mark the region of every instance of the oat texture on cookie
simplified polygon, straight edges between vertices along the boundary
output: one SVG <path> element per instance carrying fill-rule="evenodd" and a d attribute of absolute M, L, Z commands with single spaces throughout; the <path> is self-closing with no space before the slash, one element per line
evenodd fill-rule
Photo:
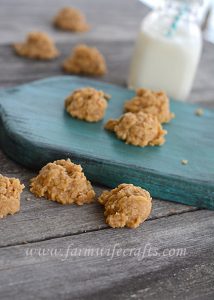
<path fill-rule="evenodd" d="M 74 117 L 90 122 L 96 122 L 100 120 L 104 117 L 105 112 L 108 105 L 107 100 L 111 97 L 103 92 L 104 91 L 93 89 L 95 88 L 87 87 L 77 90 L 75 90 L 71 95 L 66 98 L 65 103 L 65 108 L 69 114 L 73 117 Z"/>
<path fill-rule="evenodd" d="M 135 114 L 130 112 L 124 114 L 118 119 L 111 119 L 105 124 L 105 129 L 115 132 L 118 138 L 124 140 L 126 143 L 136 145 L 134 146 L 139 146 L 143 147 L 148 145 L 149 146 L 162 145 L 165 141 L 164 137 L 167 132 L 162 127 L 160 123 L 156 117 L 150 114 L 145 113 L 141 111 Z"/>
<path fill-rule="evenodd" d="M 20 196 L 24 187 L 24 185 L 20 183 L 19 179 L 14 178 L 10 178 L 0 175 L 0 218 L 2 218 L 8 215 L 12 215 L 19 211 L 20 209 Z"/>
<path fill-rule="evenodd" d="M 70 7 L 65 7 L 59 11 L 57 15 L 54 19 L 54 24 L 57 28 L 68 31 L 77 32 L 82 32 L 87 31 L 89 30 L 89 26 L 84 15 L 80 10 Z"/>
<path fill-rule="evenodd" d="M 86 45 L 82 44 L 76 46 L 69 57 L 64 61 L 63 66 L 64 71 L 68 73 L 76 74 L 80 74 L 92 76 L 100 76 L 104 75 L 107 71 L 107 69 L 105 59 L 98 49 L 94 47 L 90 47 Z"/>
<path fill-rule="evenodd" d="M 132 184 L 120 184 L 118 187 L 110 191 L 104 191 L 101 195 L 98 200 L 105 208 L 104 216 L 106 217 L 106 223 L 110 226 L 114 228 L 128 226 L 126 227 L 135 228 L 139 226 L 139 225 L 147 219 L 150 214 L 152 206 L 152 199 L 149 192 L 139 187 L 137 187 Z"/>
<path fill-rule="evenodd" d="M 27 57 L 32 59 L 45 60 L 50 60 L 55 58 L 60 54 L 55 46 L 54 41 L 46 33 L 42 32 L 32 32 L 30 33 L 29 33 L 25 42 L 21 43 L 17 43 L 13 46 L 15 50 L 18 55 Z"/>
<path fill-rule="evenodd" d="M 174 114 L 170 112 L 170 108 L 169 99 L 165 93 L 166 92 L 159 91 L 161 92 L 154 92 L 150 90 L 146 89 L 138 89 L 136 93 L 136 96 L 130 100 L 126 102 L 124 107 L 126 112 L 131 112 L 136 113 L 140 111 L 142 111 L 146 113 L 149 113 L 157 117 L 160 122 L 162 123 L 166 123 L 170 121 L 174 116 Z"/>
<path fill-rule="evenodd" d="M 66 160 L 59 160 L 49 163 L 42 168 L 37 176 L 31 180 L 31 186 L 30 191 L 38 197 L 44 197 L 50 200 L 58 202 L 62 204 L 70 204 L 75 203 L 79 205 L 83 205 L 85 203 L 89 203 L 93 201 L 95 196 L 95 193 L 90 182 L 86 178 L 84 174 L 80 165 L 77 165 L 71 162 L 69 158 Z"/>

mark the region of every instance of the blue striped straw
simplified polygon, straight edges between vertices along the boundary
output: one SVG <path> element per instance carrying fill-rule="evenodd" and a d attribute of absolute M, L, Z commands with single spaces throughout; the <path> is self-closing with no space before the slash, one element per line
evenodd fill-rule
<path fill-rule="evenodd" d="M 183 6 L 180 9 L 177 14 L 174 18 L 170 26 L 170 27 L 165 35 L 167 37 L 172 37 L 173 35 L 176 31 L 179 23 L 184 14 L 186 14 L 188 11 L 189 7 L 186 1 Z"/>

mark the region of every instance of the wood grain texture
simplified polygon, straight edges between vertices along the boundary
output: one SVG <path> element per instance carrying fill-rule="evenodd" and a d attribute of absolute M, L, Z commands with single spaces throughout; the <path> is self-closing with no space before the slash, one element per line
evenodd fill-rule
<path fill-rule="evenodd" d="M 103 207 L 96 202 L 92 204 L 80 207 L 75 205 L 64 206 L 45 199 L 37 199 L 29 190 L 29 180 L 37 174 L 31 171 L 26 170 L 22 167 L 7 159 L 4 154 L 0 152 L 1 169 L 1 173 L 5 176 L 12 177 L 14 176 L 19 178 L 26 186 L 21 198 L 21 211 L 13 216 L 9 216 L 1 220 L 0 233 L 0 247 L 4 247 L 14 245 L 30 242 L 30 243 L 47 239 L 51 239 L 93 231 L 109 228 L 105 222 L 103 212 Z M 179 204 L 175 204 L 167 201 L 153 200 L 153 208 L 149 219 L 155 219 L 165 217 L 176 214 L 181 214 L 185 212 L 198 210 L 197 208 Z M 105 187 L 101 186 L 94 186 L 97 196 L 99 196 Z"/>
<path fill-rule="evenodd" d="M 59 42 L 57 45 L 61 53 L 60 57 L 53 61 L 47 62 L 42 62 L 34 61 L 16 56 L 11 46 L 8 45 L 0 46 L 0 63 L 2 71 L 0 74 L 0 87 L 8 87 L 55 75 L 62 75 L 61 65 L 63 61 L 70 53 L 73 47 L 78 43 L 85 43 L 91 46 L 96 46 L 104 55 L 106 59 L 108 68 L 108 74 L 98 80 L 124 86 L 126 86 L 130 61 L 132 54 L 134 43 L 135 34 L 133 34 L 133 41 L 128 41 L 122 37 L 121 39 L 114 41 L 105 41 L 105 39 L 90 40 L 86 37 L 78 37 L 78 41 L 73 41 L 73 39 L 66 42 Z M 213 64 L 214 60 L 213 55 L 213 50 L 214 46 L 212 44 L 205 42 L 201 60 L 192 91 L 188 99 L 191 102 L 200 103 L 205 106 L 214 107 L 214 87 L 210 78 L 214 78 L 214 71 Z"/>
<path fill-rule="evenodd" d="M 195 115 L 196 106 L 175 101 L 171 101 L 171 110 L 175 113 L 176 117 L 170 124 L 164 125 L 168 132 L 164 146 L 160 147 L 148 147 L 142 148 L 126 144 L 113 134 L 103 129 L 107 120 L 119 117 L 123 111 L 124 102 L 134 96 L 134 92 L 120 87 L 92 80 L 81 79 L 73 76 L 62 76 L 42 80 L 0 92 L 0 144 L 7 155 L 19 163 L 31 169 L 39 169 L 50 161 L 69 157 L 73 162 L 81 164 L 89 180 L 114 188 L 121 183 L 131 183 L 149 190 L 152 196 L 163 199 L 206 208 L 214 209 L 214 160 L 213 153 L 214 143 L 213 139 L 214 117 L 214 112 L 206 110 L 202 118 Z M 71 92 L 85 86 L 90 86 L 104 91 L 112 96 L 105 116 L 103 121 L 91 124 L 70 117 L 64 110 L 64 100 Z M 181 165 L 181 159 L 188 159 L 188 166 Z"/>
<path fill-rule="evenodd" d="M 45 31 L 51 35 L 58 42 L 62 42 L 70 40 L 75 42 L 79 41 L 79 38 L 94 40 L 116 41 L 121 40 L 132 41 L 136 34 L 139 27 L 139 23 L 149 10 L 137 0 L 132 0 L 131 2 L 128 0 L 115 0 L 110 3 L 110 1 L 102 0 L 46 0 L 28 1 L 30 0 L 1 0 L 0 21 L 0 33 L 1 39 L 0 43 L 12 43 L 24 38 L 27 32 L 34 30 L 38 30 Z M 89 32 L 80 34 L 74 34 L 57 30 L 52 25 L 52 20 L 58 11 L 60 9 L 65 6 L 71 6 L 79 9 L 86 14 L 88 22 L 91 24 L 91 29 Z"/>
<path fill-rule="evenodd" d="M 213 248 L 214 238 L 213 233 L 214 225 L 213 212 L 207 211 L 198 211 L 175 216 L 149 221 L 134 231 L 129 229 L 115 230 L 104 230 L 37 243 L 0 249 L 0 281 L 1 299 L 8 299 L 16 298 L 24 300 L 39 299 L 123 299 L 130 299 L 134 298 L 139 299 L 213 299 L 214 295 L 213 282 L 213 261 L 209 259 L 214 255 Z M 168 256 L 170 249 L 174 254 L 179 249 L 187 249 L 180 255 Z M 94 252 L 83 252 L 87 249 L 94 249 Z M 122 252 L 116 252 L 120 247 Z M 111 260 L 114 247 L 115 251 Z M 130 253 L 128 249 L 134 249 Z M 126 251 L 124 256 L 122 250 Z"/>
<path fill-rule="evenodd" d="M 0 221 L 0 236 L 1 246 L 20 244 L 29 240 L 32 244 L 23 246 L 7 247 L 0 254 L 0 298 L 4 300 L 13 299 L 146 299 L 162 300 L 175 299 L 184 300 L 191 299 L 206 300 L 214 298 L 213 285 L 213 212 L 195 211 L 191 207 L 160 200 L 154 201 L 153 218 L 160 218 L 146 223 L 136 231 L 106 229 L 97 231 L 99 225 L 104 225 L 102 210 L 99 206 L 90 206 L 83 207 L 82 215 L 71 219 L 76 207 L 71 207 L 65 211 L 63 206 L 43 200 L 39 201 L 26 188 L 22 198 L 22 211 L 18 214 Z M 107 60 L 109 73 L 101 80 L 125 86 L 132 49 L 140 21 L 148 11 L 138 0 L 40 0 L 36 1 L 28 0 L 0 0 L 0 87 L 8 87 L 38 79 L 62 74 L 60 66 L 65 57 L 70 53 L 72 47 L 79 42 L 85 42 L 93 46 L 97 46 L 104 54 Z M 111 245 L 118 241 L 124 247 L 141 246 L 144 238 L 164 248 L 176 246 L 185 247 L 190 250 L 187 257 L 181 260 L 172 258 L 157 260 L 152 258 L 138 262 L 134 257 L 126 259 L 115 258 L 113 263 L 102 259 L 94 259 L 86 258 L 62 263 L 57 260 L 46 257 L 46 262 L 38 257 L 30 259 L 25 257 L 25 249 L 32 247 L 65 247 L 73 241 L 81 247 L 97 245 Z M 49 32 L 56 41 L 62 55 L 55 61 L 45 64 L 28 60 L 15 56 L 9 44 L 24 39 L 26 33 L 37 29 Z M 214 90 L 213 45 L 205 42 L 202 58 L 192 92 L 189 99 L 194 102 L 199 102 L 207 106 L 214 107 Z M 89 21 L 93 26 L 92 32 L 81 35 L 72 35 L 54 30 L 50 25 L 50 21 L 57 10 L 63 6 L 72 5 L 83 10 L 87 15 Z M 30 178 L 36 174 L 12 162 L 0 150 L 0 172 L 8 176 L 21 178 L 27 186 Z M 33 243 L 43 238 L 52 240 L 40 243 Z M 96 224 L 91 221 L 93 217 L 90 213 L 95 214 Z M 86 234 L 83 232 L 87 224 Z M 67 238 L 59 238 L 65 234 Z"/>

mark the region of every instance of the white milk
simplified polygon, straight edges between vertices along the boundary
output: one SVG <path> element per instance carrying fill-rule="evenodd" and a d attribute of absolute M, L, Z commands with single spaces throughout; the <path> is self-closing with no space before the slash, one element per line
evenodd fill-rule
<path fill-rule="evenodd" d="M 185 100 L 188 96 L 192 87 L 194 78 L 201 54 L 202 43 L 201 32 L 199 28 L 195 23 L 183 20 L 180 21 L 177 30 L 172 35 L 168 36 L 167 31 L 172 21 L 171 17 L 161 16 L 157 12 L 153 12 L 146 17 L 142 23 L 135 47 L 133 58 L 130 71 L 130 75 L 128 83 L 129 87 L 134 89 L 143 87 L 155 90 L 163 90 L 171 97 L 178 100 Z"/>

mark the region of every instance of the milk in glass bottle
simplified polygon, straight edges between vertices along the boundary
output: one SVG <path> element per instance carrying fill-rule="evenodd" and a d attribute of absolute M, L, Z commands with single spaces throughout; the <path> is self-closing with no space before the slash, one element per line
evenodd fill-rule
<path fill-rule="evenodd" d="M 201 31 L 196 21 L 196 10 L 200 3 L 200 0 L 180 0 L 174 1 L 166 1 L 163 7 L 152 12 L 143 20 L 136 43 L 130 70 L 130 74 L 128 82 L 129 87 L 135 89 L 143 87 L 155 90 L 163 90 L 171 97 L 178 100 L 185 100 L 188 96 L 191 90 L 201 53 L 202 45 L 202 40 Z"/>

